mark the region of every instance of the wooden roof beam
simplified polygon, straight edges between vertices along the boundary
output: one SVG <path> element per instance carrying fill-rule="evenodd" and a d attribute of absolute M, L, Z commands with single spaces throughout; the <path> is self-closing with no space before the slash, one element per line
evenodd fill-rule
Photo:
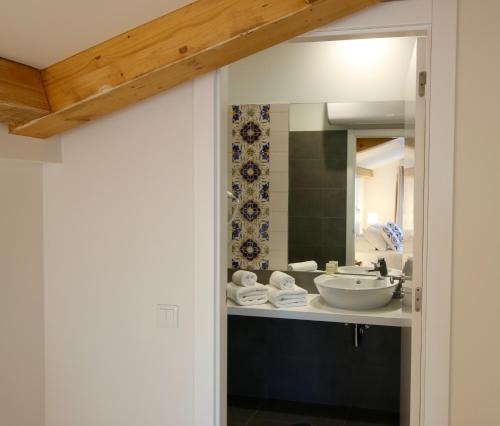
<path fill-rule="evenodd" d="M 17 124 L 33 120 L 50 113 L 50 109 L 43 85 L 40 71 L 34 68 L 5 59 L 0 58 L 0 123 Z"/>
<path fill-rule="evenodd" d="M 374 175 L 373 170 L 367 168 L 357 167 L 356 169 L 356 173 L 357 177 L 365 177 L 369 178 L 374 177 Z"/>
<path fill-rule="evenodd" d="M 42 76 L 49 101 L 53 111 L 48 115 L 11 128 L 11 133 L 41 138 L 46 138 L 70 129 L 127 106 L 220 67 L 351 14 L 381 1 L 379 0 L 199 0 L 191 4 L 73 56 L 42 71 Z"/>

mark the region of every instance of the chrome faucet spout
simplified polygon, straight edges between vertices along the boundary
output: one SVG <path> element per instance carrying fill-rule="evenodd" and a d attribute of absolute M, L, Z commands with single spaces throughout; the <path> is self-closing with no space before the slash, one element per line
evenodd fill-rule
<path fill-rule="evenodd" d="M 389 276 L 389 277 L 391 284 L 393 284 L 397 281 L 398 283 L 393 295 L 394 300 L 395 299 L 402 299 L 404 295 L 403 286 L 403 285 L 407 278 L 404 274 L 399 276 Z"/>
<path fill-rule="evenodd" d="M 372 262 L 374 266 L 374 269 L 369 271 L 370 272 L 376 272 L 378 278 L 387 277 L 388 273 L 387 265 L 385 259 L 381 256 L 376 263 Z"/>

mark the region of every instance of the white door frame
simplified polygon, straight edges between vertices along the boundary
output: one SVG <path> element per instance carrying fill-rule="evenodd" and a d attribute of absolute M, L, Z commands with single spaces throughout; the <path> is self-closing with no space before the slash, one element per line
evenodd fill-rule
<path fill-rule="evenodd" d="M 430 49 L 430 88 L 428 132 L 429 143 L 428 162 L 428 184 L 426 246 L 427 257 L 424 262 L 424 276 L 427 286 L 424 296 L 422 356 L 422 426 L 442 426 L 449 425 L 450 377 L 451 303 L 452 277 L 453 221 L 454 162 L 455 140 L 456 54 L 457 48 L 458 0 L 434 0 L 433 7 Z"/>
<path fill-rule="evenodd" d="M 424 296 L 422 358 L 421 426 L 447 426 L 449 421 L 451 306 L 452 272 L 454 150 L 455 130 L 455 93 L 457 30 L 457 0 L 434 0 L 431 26 L 423 27 L 429 32 L 430 46 L 430 57 L 428 133 L 429 141 L 428 164 L 428 187 L 426 241 L 427 257 L 424 262 L 426 289 Z M 221 125 L 220 106 L 225 103 L 220 99 L 219 83 L 221 71 L 197 79 L 194 83 L 194 182 L 195 269 L 194 368 L 194 426 L 226 426 L 225 399 L 225 355 L 227 348 L 225 333 L 225 273 L 223 267 L 226 257 L 225 233 L 226 229 L 222 214 L 225 210 L 225 165 L 220 162 L 226 149 L 226 137 Z M 394 33 L 415 30 L 414 26 L 357 28 L 355 32 L 369 31 Z M 342 31 L 351 35 L 354 31 Z"/>

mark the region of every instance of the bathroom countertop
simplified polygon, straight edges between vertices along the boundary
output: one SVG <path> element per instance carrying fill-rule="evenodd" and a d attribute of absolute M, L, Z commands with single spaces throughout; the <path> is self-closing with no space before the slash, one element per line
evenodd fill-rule
<path fill-rule="evenodd" d="M 277 308 L 268 303 L 262 305 L 248 306 L 240 306 L 227 299 L 227 309 L 228 315 L 260 317 L 329 322 L 360 324 L 402 327 L 411 327 L 411 311 L 402 308 L 401 300 L 393 300 L 387 305 L 381 308 L 372 310 L 356 311 L 347 310 L 331 307 L 317 294 L 307 294 L 308 305 L 304 307 L 286 308 Z"/>

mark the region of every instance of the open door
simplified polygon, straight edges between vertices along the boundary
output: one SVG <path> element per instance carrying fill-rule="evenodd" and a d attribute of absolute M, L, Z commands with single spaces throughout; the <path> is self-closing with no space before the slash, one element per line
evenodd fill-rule
<path fill-rule="evenodd" d="M 405 157 L 403 163 L 404 170 L 402 181 L 397 183 L 402 187 L 402 193 L 408 196 L 404 198 L 401 219 L 406 230 L 404 248 L 405 265 L 404 272 L 407 277 L 405 285 L 407 293 L 411 293 L 411 305 L 406 309 L 411 309 L 412 317 L 412 327 L 402 329 L 401 354 L 401 426 L 419 426 L 421 410 L 422 330 L 422 299 L 424 273 L 423 269 L 424 261 L 425 192 L 426 120 L 426 37 L 417 38 L 413 55 L 408 72 L 407 84 L 405 92 Z"/>

